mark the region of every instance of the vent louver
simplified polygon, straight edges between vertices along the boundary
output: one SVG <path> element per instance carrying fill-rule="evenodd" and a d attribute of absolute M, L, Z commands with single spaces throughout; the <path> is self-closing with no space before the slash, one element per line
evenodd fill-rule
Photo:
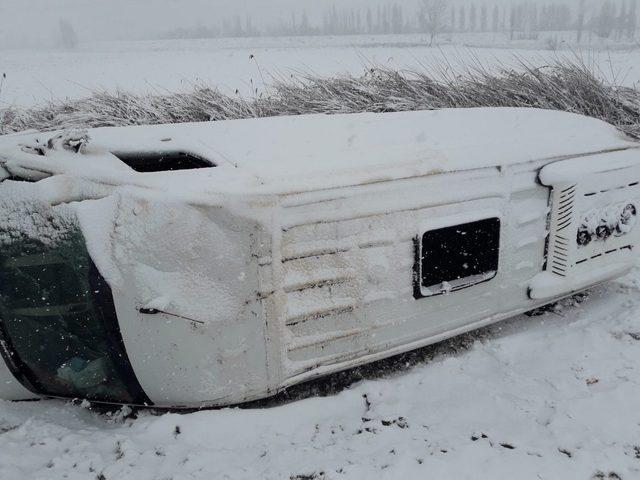
<path fill-rule="evenodd" d="M 569 268 L 569 255 L 570 243 L 572 229 L 570 228 L 573 222 L 573 218 L 576 190 L 577 185 L 575 184 L 562 189 L 554 196 L 554 205 L 552 210 L 551 235 L 548 252 L 548 260 L 549 270 L 556 275 L 565 277 Z"/>

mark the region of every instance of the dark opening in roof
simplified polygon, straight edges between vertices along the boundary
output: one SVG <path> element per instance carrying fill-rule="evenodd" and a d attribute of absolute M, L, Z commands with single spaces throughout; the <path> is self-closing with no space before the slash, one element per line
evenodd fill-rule
<path fill-rule="evenodd" d="M 135 171 L 143 173 L 194 169 L 215 167 L 215 164 L 192 154 L 183 152 L 161 152 L 133 153 L 119 152 L 113 154 Z"/>
<path fill-rule="evenodd" d="M 26 182 L 34 183 L 34 180 L 27 179 L 20 177 L 14 176 L 10 176 L 5 179 L 5 180 L 9 181 L 13 181 Z"/>

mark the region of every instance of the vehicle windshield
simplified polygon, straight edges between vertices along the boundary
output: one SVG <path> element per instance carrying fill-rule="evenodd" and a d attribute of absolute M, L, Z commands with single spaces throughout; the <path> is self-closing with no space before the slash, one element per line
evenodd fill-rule
<path fill-rule="evenodd" d="M 110 289 L 93 264 L 86 250 L 83 236 L 78 232 L 55 248 L 46 248 L 33 242 L 4 246 L 0 255 L 0 333 L 10 353 L 9 363 L 30 389 L 45 395 L 128 403 L 138 403 L 140 390 L 127 358 L 119 331 Z"/>

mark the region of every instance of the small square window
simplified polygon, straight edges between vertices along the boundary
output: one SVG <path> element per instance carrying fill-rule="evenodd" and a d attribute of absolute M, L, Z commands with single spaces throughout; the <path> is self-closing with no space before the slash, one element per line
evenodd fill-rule
<path fill-rule="evenodd" d="M 490 280 L 496 276 L 499 262 L 500 218 L 490 218 L 482 220 L 428 231 L 416 240 L 416 260 L 414 294 L 415 298 L 422 298 L 451 292 Z"/>

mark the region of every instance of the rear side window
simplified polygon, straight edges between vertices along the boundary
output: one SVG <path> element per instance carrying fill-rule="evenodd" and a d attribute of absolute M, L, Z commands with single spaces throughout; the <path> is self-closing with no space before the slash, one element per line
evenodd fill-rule
<path fill-rule="evenodd" d="M 490 280 L 496 276 L 499 264 L 500 218 L 489 218 L 482 220 L 428 231 L 416 239 L 416 262 L 414 270 L 414 298 L 422 298 L 451 292 Z"/>

